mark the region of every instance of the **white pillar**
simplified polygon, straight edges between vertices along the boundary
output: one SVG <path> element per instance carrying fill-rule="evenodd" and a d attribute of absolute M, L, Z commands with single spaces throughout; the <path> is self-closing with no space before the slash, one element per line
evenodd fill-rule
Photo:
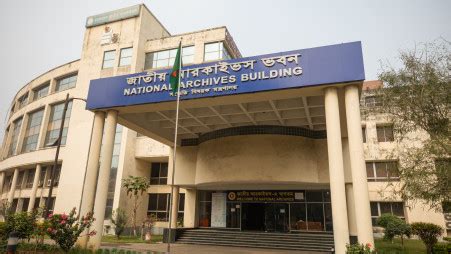
<path fill-rule="evenodd" d="M 89 152 L 89 156 L 87 164 L 86 173 L 84 182 L 83 191 L 81 202 L 80 213 L 81 216 L 85 216 L 88 212 L 92 212 L 94 208 L 94 200 L 97 182 L 97 175 L 99 171 L 99 162 L 101 147 L 103 131 L 105 120 L 105 113 L 100 111 L 95 113 L 93 123 L 93 127 L 91 137 Z M 88 238 L 85 233 L 84 235 L 77 240 L 77 245 L 83 248 L 87 247 Z"/>
<path fill-rule="evenodd" d="M 328 155 L 329 171 L 331 194 L 331 201 L 333 221 L 333 228 L 335 247 L 335 253 L 346 253 L 346 246 L 349 242 L 349 236 L 345 190 L 344 171 L 343 161 L 342 142 L 340 122 L 338 96 L 337 88 L 333 87 L 325 88 L 325 105 L 326 123 L 327 137 Z"/>
<path fill-rule="evenodd" d="M 8 196 L 8 203 L 11 204 L 13 200 L 16 187 L 18 175 L 19 174 L 19 170 L 17 167 L 14 171 L 13 177 L 10 190 Z"/>
<path fill-rule="evenodd" d="M 94 210 L 94 216 L 95 220 L 93 224 L 93 229 L 98 233 L 89 239 L 89 246 L 97 250 L 100 246 L 101 240 L 103 232 L 103 228 L 107 198 L 109 181 L 113 151 L 115 134 L 117 122 L 117 117 L 118 113 L 114 110 L 109 110 L 106 115 L 104 136 L 102 145 L 100 167 L 98 177 L 95 199 Z"/>
<path fill-rule="evenodd" d="M 172 203 L 171 212 L 172 219 L 171 222 L 171 229 L 176 229 L 177 227 L 178 210 L 179 198 L 179 186 L 173 186 L 173 193 L 172 200 L 171 205 Z"/>
<path fill-rule="evenodd" d="M 30 199 L 27 211 L 30 212 L 33 210 L 35 203 L 39 180 L 42 168 L 42 165 L 37 163 L 36 168 L 33 182 L 32 191 L 31 189 Z"/>
<path fill-rule="evenodd" d="M 346 200 L 347 204 L 348 218 L 349 232 L 351 237 L 357 237 L 357 229 L 355 213 L 356 213 L 355 206 L 355 202 L 354 197 L 353 188 L 352 184 L 347 184 L 345 185 L 346 193 Z"/>
<path fill-rule="evenodd" d="M 351 85 L 346 87 L 345 88 L 345 96 L 346 116 L 348 135 L 350 159 L 354 196 L 356 207 L 356 219 L 358 238 L 358 242 L 365 244 L 369 243 L 374 247 L 374 241 L 372 229 L 370 205 L 367 179 L 364 156 L 362 132 L 361 125 L 359 91 L 357 86 Z"/>
<path fill-rule="evenodd" d="M 193 228 L 197 226 L 196 219 L 196 210 L 197 190 L 195 189 L 186 189 L 185 194 L 184 215 L 184 224 L 183 226 L 187 228 Z"/>

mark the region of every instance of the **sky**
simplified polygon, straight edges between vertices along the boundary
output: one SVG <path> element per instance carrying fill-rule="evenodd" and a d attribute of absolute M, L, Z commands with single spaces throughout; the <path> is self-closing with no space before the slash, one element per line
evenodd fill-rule
<path fill-rule="evenodd" d="M 431 42 L 441 37 L 451 42 L 451 0 L 396 0 L 377 0 L 308 1 L 296 0 L 176 0 L 78 0 L 74 1 L 64 0 L 1 0 L 0 5 L 0 143 L 3 138 L 4 129 L 11 101 L 20 88 L 39 75 L 57 66 L 80 58 L 86 19 L 89 16 L 137 4 L 144 3 L 172 34 L 184 33 L 219 26 L 226 26 L 234 39 L 243 56 L 250 56 L 361 40 L 363 47 L 363 55 L 367 80 L 375 80 L 381 69 L 381 62 L 388 62 L 395 67 L 400 66 L 397 60 L 400 50 L 412 49 L 416 44 L 423 42 Z"/>

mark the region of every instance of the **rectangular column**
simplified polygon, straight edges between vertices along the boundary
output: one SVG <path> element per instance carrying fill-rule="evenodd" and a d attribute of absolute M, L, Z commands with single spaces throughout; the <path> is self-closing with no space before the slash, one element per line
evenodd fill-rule
<path fill-rule="evenodd" d="M 18 178 L 19 170 L 17 167 L 14 171 L 11 187 L 8 196 L 8 203 L 11 204 L 13 200 L 15 191 L 16 189 L 17 180 Z"/>
<path fill-rule="evenodd" d="M 94 207 L 94 216 L 95 220 L 92 228 L 98 233 L 89 239 L 88 245 L 94 249 L 98 249 L 100 246 L 101 240 L 103 233 L 103 229 L 104 221 L 108 190 L 109 179 L 110 175 L 113 151 L 115 134 L 117 124 L 117 120 L 118 112 L 114 110 L 109 110 L 106 115 L 104 136 L 102 145 L 100 167 L 98 177 L 97 184 Z"/>
<path fill-rule="evenodd" d="M 187 228 L 193 228 L 197 227 L 197 221 L 196 223 L 197 217 L 197 209 L 196 211 L 197 204 L 196 206 L 197 200 L 197 190 L 195 189 L 186 189 L 185 193 L 184 220 L 184 224 L 183 226 Z"/>
<path fill-rule="evenodd" d="M 36 167 L 35 175 L 34 176 L 32 189 L 30 194 L 30 198 L 29 205 L 27 211 L 30 212 L 33 210 L 36 200 L 36 195 L 38 187 L 39 180 L 41 173 L 42 168 L 41 164 L 37 164 Z M 38 201 L 39 203 L 39 200 Z"/>
<path fill-rule="evenodd" d="M 325 88 L 325 105 L 326 123 L 327 137 L 328 155 L 329 171 L 331 194 L 331 201 L 333 221 L 333 228 L 335 247 L 335 253 L 346 253 L 346 246 L 349 242 L 348 216 L 347 212 L 344 175 L 342 143 L 338 97 L 338 93 L 337 88 L 333 87 Z"/>
<path fill-rule="evenodd" d="M 359 91 L 357 86 L 353 85 L 345 86 L 345 98 L 346 116 L 348 135 L 349 148 L 351 169 L 355 203 L 358 240 L 360 243 L 365 244 L 369 243 L 374 247 L 374 241 L 372 229 L 370 205 L 367 179 L 364 155 L 362 131 L 361 125 L 360 106 Z"/>

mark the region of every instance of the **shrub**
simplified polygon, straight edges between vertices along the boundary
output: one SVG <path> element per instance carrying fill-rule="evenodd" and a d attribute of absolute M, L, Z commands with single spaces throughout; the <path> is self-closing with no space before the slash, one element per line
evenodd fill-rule
<path fill-rule="evenodd" d="M 404 245 L 404 236 L 410 237 L 411 233 L 411 227 L 403 220 L 394 215 L 390 214 L 383 214 L 377 221 L 378 225 L 384 228 L 384 239 L 388 240 L 392 242 L 395 236 L 401 236 L 401 241 L 403 247 Z"/>
<path fill-rule="evenodd" d="M 89 228 L 94 220 L 91 213 L 89 213 L 85 216 L 83 216 L 80 221 L 78 215 L 77 217 L 75 207 L 68 215 L 64 214 L 50 214 L 48 218 L 48 223 L 47 233 L 51 239 L 53 239 L 60 247 L 63 251 L 68 252 L 74 245 L 80 235 L 84 230 Z M 92 231 L 87 233 L 90 235 L 94 235 L 96 231 Z"/>
<path fill-rule="evenodd" d="M 30 239 L 31 235 L 33 234 L 36 223 L 36 213 L 20 212 L 18 213 L 8 213 L 5 218 L 4 233 L 4 239 L 7 239 L 9 234 L 14 231 L 17 232 L 19 239 Z"/>
<path fill-rule="evenodd" d="M 367 245 L 360 244 L 356 243 L 358 244 L 350 244 L 346 245 L 346 254 L 370 254 L 372 253 L 371 248 L 371 244 L 365 244 Z"/>
<path fill-rule="evenodd" d="M 436 244 L 433 248 L 433 253 L 436 254 L 446 254 L 451 253 L 451 243 L 438 243 L 440 244 Z"/>
<path fill-rule="evenodd" d="M 121 234 L 124 232 L 127 222 L 128 219 L 125 211 L 119 208 L 117 208 L 114 212 L 113 210 L 113 215 L 111 219 L 112 224 L 115 226 L 115 234 L 118 240 L 119 239 L 120 239 Z"/>
<path fill-rule="evenodd" d="M 442 234 L 443 230 L 440 226 L 430 223 L 417 222 L 412 224 L 412 233 L 418 236 L 423 242 L 426 245 L 427 253 L 430 254 L 432 253 L 433 246 L 437 243 L 438 239 L 437 238 Z"/>

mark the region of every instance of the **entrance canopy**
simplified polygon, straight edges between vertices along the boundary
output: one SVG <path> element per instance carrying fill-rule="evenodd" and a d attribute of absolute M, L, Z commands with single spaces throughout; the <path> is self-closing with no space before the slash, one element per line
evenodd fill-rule
<path fill-rule="evenodd" d="M 191 139 L 212 131 L 233 127 L 255 125 L 270 125 L 302 127 L 314 131 L 321 131 L 325 129 L 325 121 L 323 89 L 325 85 L 342 85 L 352 83 L 360 83 L 365 79 L 361 43 L 353 42 L 328 46 L 215 62 L 186 66 L 182 67 L 181 90 L 181 104 L 179 128 L 179 139 Z M 88 96 L 87 109 L 92 111 L 113 109 L 118 111 L 119 122 L 125 126 L 166 144 L 172 145 L 175 122 L 175 103 L 176 97 L 169 84 L 170 69 L 91 80 Z"/>

